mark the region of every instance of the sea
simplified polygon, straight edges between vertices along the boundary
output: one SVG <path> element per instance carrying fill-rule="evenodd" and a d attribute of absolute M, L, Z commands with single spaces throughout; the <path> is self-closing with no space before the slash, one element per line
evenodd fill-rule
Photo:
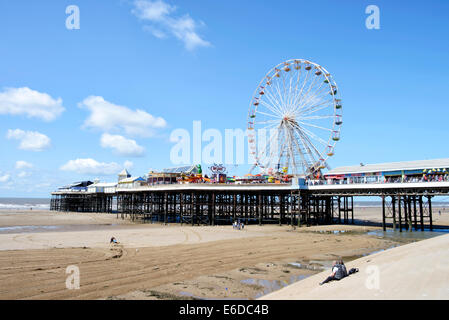
<path fill-rule="evenodd" d="M 50 210 L 50 198 L 0 198 L 0 211 L 11 210 L 15 211 L 18 210 Z"/>

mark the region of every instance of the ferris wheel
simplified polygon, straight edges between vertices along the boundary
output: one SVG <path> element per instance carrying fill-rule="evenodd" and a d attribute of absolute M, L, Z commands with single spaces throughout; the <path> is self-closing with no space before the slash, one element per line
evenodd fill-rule
<path fill-rule="evenodd" d="M 338 88 L 330 73 L 323 67 L 310 61 L 301 59 L 292 59 L 282 63 L 271 69 L 261 81 L 254 93 L 250 106 L 248 118 L 248 135 L 249 151 L 254 161 L 251 171 L 258 166 L 264 174 L 287 174 L 295 176 L 314 176 L 323 169 L 328 168 L 327 159 L 334 155 L 334 149 L 336 142 L 340 140 L 340 133 L 342 122 L 342 105 Z"/>

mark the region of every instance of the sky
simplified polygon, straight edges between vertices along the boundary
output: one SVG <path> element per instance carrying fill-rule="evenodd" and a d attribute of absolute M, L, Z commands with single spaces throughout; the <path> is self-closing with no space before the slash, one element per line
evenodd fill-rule
<path fill-rule="evenodd" d="M 176 141 L 170 136 L 175 129 L 184 129 L 193 134 L 193 121 L 201 121 L 202 130 L 246 129 L 248 110 L 253 93 L 261 79 L 275 65 L 292 58 L 308 59 L 325 67 L 337 82 L 343 102 L 343 121 L 341 137 L 328 164 L 332 167 L 370 163 L 447 158 L 449 106 L 447 101 L 449 65 L 449 2 L 444 0 L 416 1 L 346 0 L 296 1 L 128 0 L 7 1 L 0 0 L 0 197 L 46 197 L 59 186 L 82 180 L 115 181 L 117 173 L 125 167 L 135 176 L 173 166 L 170 153 Z M 380 29 L 368 29 L 366 7 L 375 4 L 379 9 Z M 248 166 L 227 165 L 230 173 L 245 174 Z M 73 6 L 79 9 L 79 26 L 76 17 Z"/>

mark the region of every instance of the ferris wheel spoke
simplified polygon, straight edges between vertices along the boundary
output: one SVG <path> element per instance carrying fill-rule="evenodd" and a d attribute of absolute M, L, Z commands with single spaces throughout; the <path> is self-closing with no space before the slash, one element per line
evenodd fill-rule
<path fill-rule="evenodd" d="M 324 157 L 318 150 L 315 146 L 310 140 L 306 134 L 305 137 L 307 141 L 311 146 L 312 148 L 321 159 L 324 159 Z"/>
<path fill-rule="evenodd" d="M 289 129 L 291 130 L 288 130 L 289 138 L 289 150 L 294 173 L 295 175 L 297 171 L 297 166 L 295 157 L 294 146 L 295 137 L 294 136 L 293 130 Z"/>
<path fill-rule="evenodd" d="M 314 77 L 312 82 L 310 83 L 306 93 L 304 96 L 304 99 L 306 96 L 307 98 L 310 93 L 311 88 L 312 88 L 316 81 L 317 77 Z"/>
<path fill-rule="evenodd" d="M 274 124 L 269 124 L 260 128 L 259 130 L 270 130 L 275 129 L 278 124 L 276 123 L 272 123 Z"/>
<path fill-rule="evenodd" d="M 259 114 L 274 118 L 279 120 L 280 119 L 280 115 L 271 114 L 261 111 L 257 110 L 256 113 L 257 114 Z"/>
<path fill-rule="evenodd" d="M 285 107 L 284 99 L 283 99 L 279 85 L 279 83 L 276 83 L 276 87 L 278 96 L 280 101 L 280 104 L 282 108 L 282 112 L 284 113 L 286 112 Z"/>
<path fill-rule="evenodd" d="M 316 161 L 313 153 L 307 141 L 301 131 L 296 131 L 298 132 L 298 136 L 302 142 L 307 152 L 308 157 L 310 161 L 310 165 L 312 165 L 317 162 Z"/>
<path fill-rule="evenodd" d="M 320 102 L 321 101 L 313 101 L 313 97 L 320 94 L 320 90 L 316 90 L 312 93 L 305 97 L 298 97 L 295 103 L 297 104 L 297 113 L 303 111 L 305 107 L 311 104 L 316 104 Z M 325 92 L 323 89 L 323 93 Z M 311 100 L 312 102 L 310 103 Z"/>
<path fill-rule="evenodd" d="M 303 109 L 298 115 L 302 116 L 306 116 L 314 113 L 321 110 L 329 107 L 333 107 L 333 104 L 331 104 L 333 100 L 331 99 L 311 106 L 306 109 Z"/>
<path fill-rule="evenodd" d="M 259 103 L 260 104 L 267 108 L 268 110 L 272 112 L 272 115 L 270 116 L 276 117 L 276 116 L 280 118 L 282 115 L 281 111 L 275 106 L 264 101 L 265 100 L 260 100 Z M 263 111 L 256 110 L 256 113 L 263 113 Z M 263 114 L 267 115 L 269 114 L 265 113 Z"/>
<path fill-rule="evenodd" d="M 291 108 L 292 102 L 292 81 L 293 79 L 290 73 L 289 78 L 289 86 L 287 98 L 287 102 L 288 108 Z"/>
<path fill-rule="evenodd" d="M 276 114 L 282 115 L 283 113 L 283 112 L 282 108 L 280 104 L 276 98 L 271 94 L 270 90 L 266 90 L 264 96 L 268 99 L 271 104 L 271 106 L 277 110 Z M 263 101 L 262 99 L 261 101 Z M 265 101 L 264 102 L 265 104 Z"/>
<path fill-rule="evenodd" d="M 289 97 L 287 93 L 287 88 L 285 83 L 286 79 L 286 72 L 282 69 L 281 68 L 282 79 L 283 97 L 285 97 L 285 99 L 284 103 L 287 110 L 288 104 L 288 97 Z"/>
<path fill-rule="evenodd" d="M 313 103 L 320 102 L 322 97 L 326 97 L 326 95 L 329 91 L 328 92 L 327 88 L 322 88 L 324 89 L 314 91 L 313 94 L 309 94 L 308 96 L 303 98 L 300 102 L 299 108 L 301 109 L 302 108 L 307 104 Z"/>
<path fill-rule="evenodd" d="M 301 158 L 303 165 L 302 164 L 304 174 L 307 170 L 305 169 L 310 167 L 310 160 L 308 160 L 307 161 L 306 156 L 303 151 L 299 144 L 298 140 L 296 139 L 294 140 L 296 147 L 296 148 Z"/>
<path fill-rule="evenodd" d="M 320 110 L 323 110 L 318 108 L 319 107 L 323 106 L 324 107 L 328 107 L 332 106 L 333 107 L 332 101 L 328 98 L 327 101 L 325 96 L 323 97 L 319 97 L 311 98 L 306 105 L 306 103 L 305 103 L 298 109 L 297 114 L 303 116 L 307 115 L 312 114 Z M 316 108 L 318 109 L 316 111 L 315 108 Z"/>
<path fill-rule="evenodd" d="M 326 119 L 333 118 L 336 116 L 334 115 L 324 115 L 322 116 L 313 116 L 305 117 L 301 117 L 301 120 L 309 120 L 322 119 Z"/>
<path fill-rule="evenodd" d="M 298 97 L 299 100 L 301 96 L 308 78 L 308 77 L 310 73 L 308 72 L 306 72 L 306 74 L 305 79 L 303 83 L 300 91 Z"/>
<path fill-rule="evenodd" d="M 306 95 L 301 98 L 303 98 L 302 101 L 303 103 L 308 101 L 309 97 L 314 96 L 320 93 L 321 92 L 326 92 L 326 87 L 327 86 L 323 87 L 324 82 L 323 82 L 316 88 L 310 94 L 310 92 Z"/>
<path fill-rule="evenodd" d="M 267 121 L 261 121 L 257 123 L 259 124 L 277 124 L 280 122 L 277 120 L 265 120 Z"/>
<path fill-rule="evenodd" d="M 320 129 L 325 130 L 331 132 L 334 130 L 327 128 L 311 124 L 300 121 L 298 121 L 298 123 L 308 126 L 314 127 Z"/>
<path fill-rule="evenodd" d="M 298 129 L 302 131 L 307 134 L 313 138 L 317 141 L 321 143 L 324 147 L 327 147 L 329 145 L 327 141 L 324 140 L 311 131 L 303 127 L 299 127 L 298 125 Z"/>
<path fill-rule="evenodd" d="M 317 149 L 313 143 L 311 142 L 309 138 L 304 132 L 300 131 L 299 132 L 299 133 L 304 139 L 307 145 L 309 146 L 308 149 L 310 152 L 313 160 L 313 164 L 317 163 L 318 162 L 315 158 L 315 154 L 320 160 L 320 158 L 323 158 L 321 154 Z M 314 151 L 315 153 L 314 155 Z"/>
<path fill-rule="evenodd" d="M 292 127 L 293 131 L 292 136 L 292 148 L 295 149 L 296 149 L 297 153 L 300 155 L 303 172 L 307 171 L 306 170 L 305 168 L 309 166 L 308 161 L 307 161 L 303 151 L 299 145 L 297 140 L 295 137 L 295 131 Z"/>
<path fill-rule="evenodd" d="M 296 103 L 296 98 L 298 94 L 298 86 L 300 82 L 302 71 L 301 73 L 301 68 L 299 65 L 299 69 L 297 71 L 297 77 L 296 81 L 295 86 L 292 97 L 292 106 L 294 106 L 298 103 Z"/>
<path fill-rule="evenodd" d="M 268 147 L 273 145 L 272 144 L 273 140 L 277 137 L 278 133 L 278 131 L 270 137 L 268 142 L 264 145 L 263 144 L 261 148 L 262 148 L 261 152 L 256 152 L 256 156 L 259 157 L 261 155 L 265 155 Z"/>
<path fill-rule="evenodd" d="M 290 140 L 291 140 L 289 144 L 289 149 L 292 166 L 292 172 L 293 174 L 297 174 L 297 166 L 294 152 L 293 147 L 293 140 L 294 140 L 291 136 L 291 132 L 290 134 Z M 287 165 L 288 167 L 288 162 Z"/>
<path fill-rule="evenodd" d="M 299 148 L 299 151 L 303 153 L 308 159 L 307 162 L 309 167 L 314 161 L 315 161 L 311 154 L 312 154 L 312 151 L 307 143 L 308 142 L 306 140 L 302 134 L 302 131 L 298 129 L 300 128 L 295 127 L 293 130 L 295 136 L 299 137 L 299 139 L 301 142 L 305 151 L 303 152 L 301 148 Z"/>
<path fill-rule="evenodd" d="M 282 139 L 283 143 L 282 141 L 281 147 L 277 153 L 278 153 L 277 161 L 276 163 L 272 163 L 270 164 L 275 165 L 280 166 L 281 162 L 281 160 L 284 155 L 285 139 Z M 271 152 L 270 154 L 271 162 L 276 158 L 272 157 L 274 156 L 274 152 Z M 273 150 L 276 151 L 278 150 Z"/>

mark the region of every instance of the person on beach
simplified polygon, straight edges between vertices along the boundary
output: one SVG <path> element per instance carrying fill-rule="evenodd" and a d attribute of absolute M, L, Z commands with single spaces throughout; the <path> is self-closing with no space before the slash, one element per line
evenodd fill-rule
<path fill-rule="evenodd" d="M 331 275 L 326 278 L 325 280 L 318 284 L 322 285 L 328 282 L 335 280 L 341 280 L 344 276 L 344 271 L 343 266 L 338 263 L 338 261 L 334 261 L 332 267 L 332 271 Z"/>
<path fill-rule="evenodd" d="M 332 270 L 332 274 L 326 278 L 323 282 L 319 283 L 321 285 L 333 280 L 340 280 L 349 275 L 358 272 L 358 268 L 351 268 L 348 273 L 342 260 L 338 260 L 333 262 Z"/>
<path fill-rule="evenodd" d="M 110 243 L 118 244 L 116 243 L 118 243 L 115 237 L 112 237 L 110 241 Z"/>

